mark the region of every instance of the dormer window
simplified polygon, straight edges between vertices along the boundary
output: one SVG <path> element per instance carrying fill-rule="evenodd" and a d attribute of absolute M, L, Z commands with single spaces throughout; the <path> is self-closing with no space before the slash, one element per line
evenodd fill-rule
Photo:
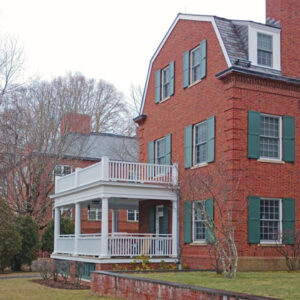
<path fill-rule="evenodd" d="M 272 67 L 273 57 L 273 38 L 271 35 L 261 34 L 263 33 L 258 33 L 257 38 L 257 61 L 258 65 L 264 65 L 262 66 Z"/>

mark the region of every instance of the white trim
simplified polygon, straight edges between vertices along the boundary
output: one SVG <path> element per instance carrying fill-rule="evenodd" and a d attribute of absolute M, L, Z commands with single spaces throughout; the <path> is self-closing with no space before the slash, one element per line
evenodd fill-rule
<path fill-rule="evenodd" d="M 71 261 L 75 261 L 86 262 L 102 264 L 111 264 L 132 263 L 136 261 L 138 260 L 136 258 L 132 259 L 112 259 L 90 258 L 78 256 L 60 255 L 55 254 L 51 254 L 51 258 Z M 163 257 L 161 258 L 151 258 L 150 257 L 149 262 L 154 263 L 160 263 L 162 259 L 163 260 L 167 263 L 178 262 L 178 259 L 174 258 L 167 258 Z"/>
<path fill-rule="evenodd" d="M 165 35 L 151 59 L 150 61 L 146 79 L 141 106 L 140 110 L 140 114 L 142 114 L 144 107 L 150 76 L 152 69 L 152 65 L 158 54 L 164 45 L 167 39 L 168 39 L 174 28 L 177 24 L 179 20 L 187 20 L 205 22 L 211 22 L 213 26 L 214 30 L 219 42 L 221 48 L 225 59 L 229 69 L 232 65 L 225 47 L 224 43 L 222 39 L 214 18 L 213 16 L 196 15 L 188 14 L 178 14 L 176 18 L 171 25 L 169 29 Z"/>
<path fill-rule="evenodd" d="M 206 237 L 203 239 L 199 240 L 195 240 L 195 204 L 198 203 L 203 203 L 205 209 L 205 200 L 200 200 L 198 201 L 193 201 L 192 204 L 192 244 L 207 244 Z M 204 223 L 205 225 L 205 221 L 203 221 Z"/>
<path fill-rule="evenodd" d="M 282 134 L 282 118 L 281 116 L 269 114 L 261 113 L 262 116 L 267 116 L 279 119 L 279 158 L 272 158 L 268 157 L 260 156 L 258 160 L 262 161 L 263 162 L 267 162 L 282 163 L 282 152 L 283 147 Z M 261 135 L 258 136 L 261 137 Z"/>
<path fill-rule="evenodd" d="M 283 214 L 283 210 L 282 199 L 280 198 L 271 198 L 261 197 L 260 200 L 274 200 L 279 201 L 279 240 L 273 240 L 275 241 L 269 240 L 261 240 L 260 238 L 260 244 L 269 245 L 278 244 L 282 244 L 282 238 Z M 261 219 L 260 217 L 260 221 L 261 223 Z"/>

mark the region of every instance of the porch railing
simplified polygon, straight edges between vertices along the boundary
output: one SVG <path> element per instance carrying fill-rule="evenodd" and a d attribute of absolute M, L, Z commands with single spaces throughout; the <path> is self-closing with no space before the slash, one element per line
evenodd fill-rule
<path fill-rule="evenodd" d="M 107 157 L 103 157 L 100 162 L 83 169 L 77 168 L 75 172 L 65 176 L 56 178 L 55 187 L 55 193 L 59 193 L 99 181 L 116 181 L 134 183 L 149 183 L 156 184 L 177 185 L 178 181 L 178 175 L 177 164 L 171 165 L 163 165 L 143 163 L 116 161 L 109 160 Z"/>
<path fill-rule="evenodd" d="M 172 235 L 167 234 L 161 235 L 135 233 L 137 234 L 127 233 L 111 233 L 108 238 L 108 252 L 110 257 L 137 257 L 142 255 L 146 255 L 150 257 L 156 257 L 161 256 L 168 257 L 172 255 Z M 101 257 L 101 234 L 80 234 L 77 239 L 77 248 L 76 255 L 97 256 Z M 75 235 L 60 235 L 57 239 L 56 253 L 67 254 L 71 255 L 75 254 Z"/>

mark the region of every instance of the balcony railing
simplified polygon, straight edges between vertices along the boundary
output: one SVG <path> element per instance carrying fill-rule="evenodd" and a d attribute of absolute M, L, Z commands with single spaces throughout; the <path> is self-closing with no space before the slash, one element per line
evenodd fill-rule
<path fill-rule="evenodd" d="M 114 233 L 109 235 L 108 240 L 108 252 L 110 257 L 137 257 L 144 255 L 151 257 L 168 257 L 172 256 L 172 235 L 166 234 L 154 235 L 156 234 L 146 234 L 138 233 L 134 234 L 130 233 Z M 101 257 L 101 234 L 80 234 L 77 240 L 77 248 L 76 255 L 97 256 Z M 56 253 L 74 255 L 75 253 L 75 235 L 60 235 L 57 239 L 57 249 Z"/>
<path fill-rule="evenodd" d="M 177 185 L 178 181 L 178 175 L 177 164 L 171 165 L 164 165 L 141 163 L 117 161 L 110 161 L 107 157 L 103 157 L 100 162 L 83 169 L 76 169 L 75 172 L 65 176 L 56 178 L 55 187 L 55 193 L 59 193 L 89 184 L 99 181 L 115 181 L 133 183 L 149 183 L 156 184 Z"/>

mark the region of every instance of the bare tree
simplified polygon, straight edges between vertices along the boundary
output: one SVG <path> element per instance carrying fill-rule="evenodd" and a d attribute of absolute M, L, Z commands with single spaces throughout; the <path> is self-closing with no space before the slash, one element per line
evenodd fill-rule
<path fill-rule="evenodd" d="M 241 171 L 235 171 L 236 176 L 233 177 L 232 172 L 228 171 L 225 166 L 216 165 L 212 168 L 208 168 L 200 173 L 195 172 L 191 172 L 181 180 L 181 190 L 186 197 L 188 201 L 194 201 L 211 198 L 213 199 L 215 216 L 213 219 L 205 209 L 205 205 L 200 206 L 195 213 L 203 218 L 207 231 L 207 237 L 211 243 L 210 250 L 213 255 L 217 260 L 214 267 L 219 268 L 218 264 L 221 265 L 223 276 L 235 279 L 238 265 L 238 254 L 235 237 L 237 214 L 242 211 L 247 202 L 236 201 L 240 185 Z"/>
<path fill-rule="evenodd" d="M 142 101 L 143 95 L 143 90 L 141 86 L 139 85 L 133 85 L 132 83 L 131 88 L 130 100 L 132 107 L 132 111 L 134 114 L 136 116 L 140 114 L 140 109 Z"/>
<path fill-rule="evenodd" d="M 23 49 L 16 38 L 7 35 L 0 37 L 0 107 L 3 102 L 3 98 L 6 93 L 10 92 L 18 87 L 19 85 L 18 81 L 20 73 L 23 67 L 24 62 L 24 58 Z"/>

